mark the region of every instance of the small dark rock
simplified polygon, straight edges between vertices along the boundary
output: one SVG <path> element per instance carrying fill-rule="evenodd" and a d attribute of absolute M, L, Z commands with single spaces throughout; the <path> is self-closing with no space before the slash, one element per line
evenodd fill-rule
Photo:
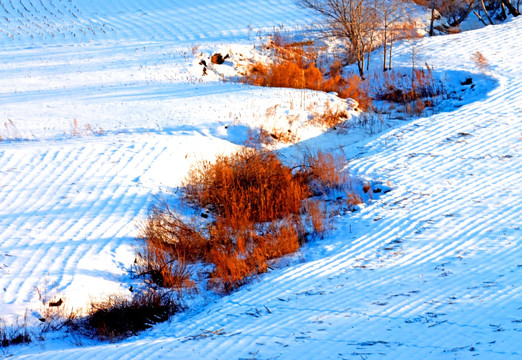
<path fill-rule="evenodd" d="M 225 60 L 229 58 L 229 57 L 228 53 L 224 58 L 223 55 L 220 53 L 214 53 L 211 58 L 211 62 L 214 64 L 222 64 L 226 61 Z"/>
<path fill-rule="evenodd" d="M 58 307 L 62 305 L 63 304 L 63 300 L 60 298 L 58 301 L 54 302 L 49 302 L 48 306 L 51 307 Z"/>
<path fill-rule="evenodd" d="M 469 77 L 463 82 L 461 82 L 461 85 L 468 85 L 472 84 L 472 79 L 473 78 Z"/>

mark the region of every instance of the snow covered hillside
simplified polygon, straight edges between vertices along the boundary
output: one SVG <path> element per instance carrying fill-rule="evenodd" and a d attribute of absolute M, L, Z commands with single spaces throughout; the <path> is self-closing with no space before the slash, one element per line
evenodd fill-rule
<path fill-rule="evenodd" d="M 351 160 L 351 174 L 391 183 L 392 191 L 358 212 L 337 218 L 335 231 L 307 245 L 299 256 L 304 260 L 268 273 L 229 296 L 212 300 L 122 343 L 108 345 L 53 332 L 46 340 L 0 350 L 1 354 L 15 358 L 60 359 L 172 358 L 177 359 L 438 359 L 522 359 L 522 73 L 522 18 L 503 24 L 460 34 L 422 39 L 420 58 L 457 85 L 470 76 L 478 94 L 468 101 L 471 91 L 462 91 L 464 106 L 410 122 L 377 135 L 322 133 L 316 128 L 303 131 L 301 144 L 281 151 L 288 156 L 303 148 L 342 149 Z M 30 328 L 37 328 L 42 297 L 61 296 L 69 307 L 77 307 L 106 294 L 128 291 L 136 224 L 158 193 L 178 185 L 193 162 L 235 149 L 246 138 L 248 125 L 255 127 L 268 120 L 276 124 L 291 118 L 306 120 L 311 108 L 323 106 L 326 101 L 340 102 L 333 95 L 285 89 L 256 88 L 203 77 L 195 56 L 220 51 L 249 51 L 258 35 L 282 24 L 287 28 L 310 25 L 314 19 L 290 0 L 200 1 L 1 0 L 0 68 L 0 318 L 8 324 L 21 323 L 25 313 Z M 404 43 L 395 49 L 395 67 L 409 66 L 409 45 Z M 486 56 L 491 69 L 482 75 L 469 57 L 478 50 Z"/>

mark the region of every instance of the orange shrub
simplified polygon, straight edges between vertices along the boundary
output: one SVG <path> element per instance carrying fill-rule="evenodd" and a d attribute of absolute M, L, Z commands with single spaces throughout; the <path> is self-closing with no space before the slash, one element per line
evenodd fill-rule
<path fill-rule="evenodd" d="M 343 189 L 343 182 L 348 181 L 346 172 L 341 171 L 343 162 L 339 156 L 320 152 L 305 156 L 303 164 L 292 169 L 283 165 L 274 153 L 265 150 L 245 148 L 229 156 L 219 156 L 215 162 L 202 162 L 191 170 L 185 184 L 184 200 L 193 205 L 210 210 L 214 219 L 204 227 L 196 226 L 194 220 L 185 222 L 165 204 L 154 209 L 142 228 L 143 245 L 138 253 L 136 265 L 140 275 L 145 275 L 159 286 L 180 289 L 191 288 L 195 286 L 187 269 L 187 263 L 201 262 L 213 265 L 207 285 L 216 291 L 227 293 L 248 281 L 252 276 L 267 271 L 270 261 L 296 251 L 309 233 L 318 234 L 325 231 L 326 211 L 321 210 L 319 203 L 309 199 L 312 194 L 327 194 L 328 188 Z"/>
<path fill-rule="evenodd" d="M 339 154 L 335 154 L 319 151 L 314 153 L 310 153 L 306 155 L 304 160 L 307 165 L 307 169 L 303 173 L 307 178 L 307 182 L 313 195 L 320 195 L 325 194 L 332 189 L 341 189 L 343 185 L 347 183 L 349 179 L 348 171 L 343 171 L 343 157 Z"/>
<path fill-rule="evenodd" d="M 305 206 L 306 220 L 313 229 L 315 233 L 320 234 L 324 233 L 326 231 L 325 216 L 325 210 L 321 209 L 321 203 L 318 201 L 308 201 Z"/>
<path fill-rule="evenodd" d="M 219 292 L 228 293 L 248 281 L 250 277 L 267 271 L 269 261 L 294 252 L 299 249 L 299 235 L 297 229 L 296 219 L 287 218 L 276 222 L 271 222 L 265 230 L 262 225 L 252 224 L 242 229 L 237 229 L 230 227 L 218 229 L 222 224 L 212 225 L 212 232 L 214 237 L 218 232 L 221 239 L 213 238 L 212 242 L 214 246 L 209 255 L 209 262 L 214 265 L 214 269 L 210 275 L 209 287 Z"/>
<path fill-rule="evenodd" d="M 248 72 L 243 81 L 249 84 L 260 86 L 303 89 L 307 89 L 328 92 L 336 92 L 340 98 L 350 98 L 356 100 L 362 110 L 366 109 L 371 106 L 372 100 L 368 90 L 368 85 L 357 75 L 350 75 L 345 78 L 338 75 L 331 77 L 324 77 L 320 69 L 316 67 L 314 63 L 308 65 L 304 68 L 300 66 L 298 62 L 293 62 L 289 60 L 265 65 L 261 64 L 255 64 L 250 67 Z"/>
<path fill-rule="evenodd" d="M 188 201 L 203 208 L 210 207 L 214 213 L 231 223 L 239 225 L 243 222 L 264 222 L 282 218 L 287 214 L 297 214 L 301 206 L 301 200 L 308 196 L 308 189 L 306 185 L 294 177 L 288 167 L 283 166 L 275 154 L 265 151 L 245 148 L 231 156 L 219 156 L 213 164 L 206 162 L 192 170 L 186 182 L 186 196 Z"/>
<path fill-rule="evenodd" d="M 255 63 L 251 65 L 243 79 L 245 83 L 259 86 L 307 89 L 329 92 L 335 92 L 342 98 L 350 98 L 355 100 L 359 103 L 359 107 L 365 111 L 372 103 L 367 84 L 358 75 L 351 75 L 342 78 L 342 64 L 338 61 L 334 62 L 331 67 L 323 72 L 317 66 L 317 53 L 308 42 L 292 42 L 280 35 L 276 34 L 270 46 L 274 51 L 274 62 L 267 64 Z"/>

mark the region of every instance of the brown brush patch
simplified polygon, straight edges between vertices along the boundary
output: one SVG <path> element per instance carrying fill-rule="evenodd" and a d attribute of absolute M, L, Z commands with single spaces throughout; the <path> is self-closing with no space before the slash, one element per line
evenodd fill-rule
<path fill-rule="evenodd" d="M 410 74 L 401 74 L 394 71 L 390 71 L 374 77 L 376 100 L 384 100 L 393 103 L 405 105 L 406 113 L 418 115 L 422 114 L 426 108 L 434 106 L 433 99 L 439 98 L 445 94 L 444 86 L 433 78 L 431 67 L 427 66 L 426 69 L 416 69 Z"/>
<path fill-rule="evenodd" d="M 219 156 L 214 163 L 205 162 L 192 170 L 186 182 L 186 197 L 189 202 L 203 208 L 210 207 L 216 215 L 239 227 L 244 223 L 253 222 L 264 222 L 282 218 L 288 214 L 298 214 L 301 205 L 300 201 L 308 196 L 308 187 L 293 176 L 290 169 L 282 165 L 276 155 L 267 151 L 245 148 L 231 156 Z"/>
<path fill-rule="evenodd" d="M 302 165 L 292 168 L 283 165 L 274 153 L 260 149 L 244 148 L 231 155 L 218 157 L 215 162 L 201 162 L 192 169 L 186 180 L 184 198 L 187 203 L 211 211 L 213 220 L 202 227 L 196 225 L 194 220 L 183 220 L 165 204 L 154 208 L 142 227 L 142 246 L 137 255 L 136 265 L 137 273 L 145 276 L 158 285 L 175 289 L 190 288 L 194 285 L 185 265 L 200 262 L 212 265 L 207 285 L 215 291 L 227 293 L 249 281 L 253 277 L 268 270 L 271 261 L 296 251 L 307 235 L 323 233 L 328 228 L 325 222 L 327 215 L 325 208 L 309 198 L 313 194 L 325 194 L 329 188 L 341 188 L 348 175 L 342 171 L 342 158 L 328 153 L 319 152 L 305 156 Z"/>
<path fill-rule="evenodd" d="M 319 126 L 325 129 L 336 129 L 340 125 L 344 123 L 348 118 L 348 112 L 340 110 L 334 112 L 327 103 L 325 111 L 321 114 L 315 115 L 311 122 L 314 126 Z"/>
<path fill-rule="evenodd" d="M 179 306 L 174 302 L 168 294 L 163 294 L 153 290 L 142 293 L 136 294 L 131 298 L 120 296 L 112 296 L 108 297 L 104 300 L 92 303 L 87 317 L 83 320 L 85 329 L 93 332 L 95 336 L 102 340 L 114 341 L 137 334 L 140 331 L 150 328 L 153 324 L 167 320 L 169 316 L 180 310 Z"/>
<path fill-rule="evenodd" d="M 342 65 L 339 61 L 335 62 L 327 69 L 321 69 L 317 66 L 318 52 L 310 42 L 293 42 L 283 36 L 275 34 L 269 46 L 273 51 L 273 62 L 265 64 L 259 63 L 251 64 L 243 80 L 246 83 L 259 86 L 304 89 L 308 89 L 327 92 L 336 92 L 340 98 L 350 98 L 356 100 L 362 110 L 368 109 L 372 102 L 367 82 L 365 82 L 357 75 L 342 76 Z"/>

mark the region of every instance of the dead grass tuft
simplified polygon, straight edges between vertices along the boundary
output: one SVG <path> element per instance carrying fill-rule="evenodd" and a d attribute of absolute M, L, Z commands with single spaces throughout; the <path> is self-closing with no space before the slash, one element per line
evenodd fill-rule
<path fill-rule="evenodd" d="M 259 148 L 263 146 L 272 146 L 278 143 L 289 143 L 293 144 L 298 143 L 300 139 L 298 135 L 294 133 L 289 129 L 286 131 L 274 128 L 270 130 L 263 128 L 259 128 L 255 129 L 250 129 L 248 139 L 245 145 L 255 148 Z"/>
<path fill-rule="evenodd" d="M 23 323 L 19 325 L 18 320 L 15 325 L 10 326 L 6 326 L 2 321 L 0 324 L 0 348 L 3 348 L 15 345 L 26 344 L 32 341 L 31 337 L 27 328 L 27 313 L 24 317 Z"/>
<path fill-rule="evenodd" d="M 477 51 L 476 52 L 472 54 L 470 58 L 482 73 L 487 73 L 490 69 L 490 67 L 487 59 L 481 52 Z"/>
<path fill-rule="evenodd" d="M 141 226 L 141 239 L 147 241 L 141 241 L 137 253 L 134 269 L 137 276 L 149 276 L 152 282 L 162 287 L 178 289 L 193 289 L 196 284 L 190 279 L 191 275 L 187 264 L 205 259 L 207 248 L 207 241 L 200 233 L 193 222 L 183 221 L 178 214 L 172 211 L 168 204 L 164 202 L 159 206 L 154 207 L 149 214 L 148 218 Z"/>
<path fill-rule="evenodd" d="M 344 159 L 342 155 L 319 151 L 317 152 L 311 152 L 305 155 L 304 159 L 305 169 L 300 173 L 306 177 L 306 181 L 312 194 L 315 196 L 328 194 L 332 190 L 339 190 L 343 189 L 344 185 L 348 183 L 349 179 L 349 175 L 346 169 L 344 169 Z"/>
<path fill-rule="evenodd" d="M 330 107 L 328 102 L 325 111 L 321 114 L 316 114 L 312 120 L 311 123 L 316 126 L 322 127 L 324 129 L 335 129 L 342 124 L 348 119 L 348 112 L 341 110 L 334 111 Z"/>
<path fill-rule="evenodd" d="M 142 293 L 136 294 L 131 298 L 120 296 L 110 296 L 105 300 L 97 302 L 93 302 L 89 313 L 83 321 L 86 329 L 92 331 L 95 336 L 102 340 L 114 341 L 137 334 L 140 331 L 150 328 L 153 324 L 165 321 L 174 313 L 180 310 L 179 306 L 172 298 L 169 293 L 162 293 L 158 291 L 150 290 Z"/>
<path fill-rule="evenodd" d="M 445 90 L 443 84 L 434 79 L 431 68 L 427 65 L 425 69 L 417 69 L 412 71 L 412 74 L 403 74 L 393 71 L 386 72 L 373 79 L 375 96 L 376 100 L 381 100 L 404 105 L 407 113 L 418 115 L 422 114 L 427 107 L 433 107 L 435 100 L 445 94 Z"/>

